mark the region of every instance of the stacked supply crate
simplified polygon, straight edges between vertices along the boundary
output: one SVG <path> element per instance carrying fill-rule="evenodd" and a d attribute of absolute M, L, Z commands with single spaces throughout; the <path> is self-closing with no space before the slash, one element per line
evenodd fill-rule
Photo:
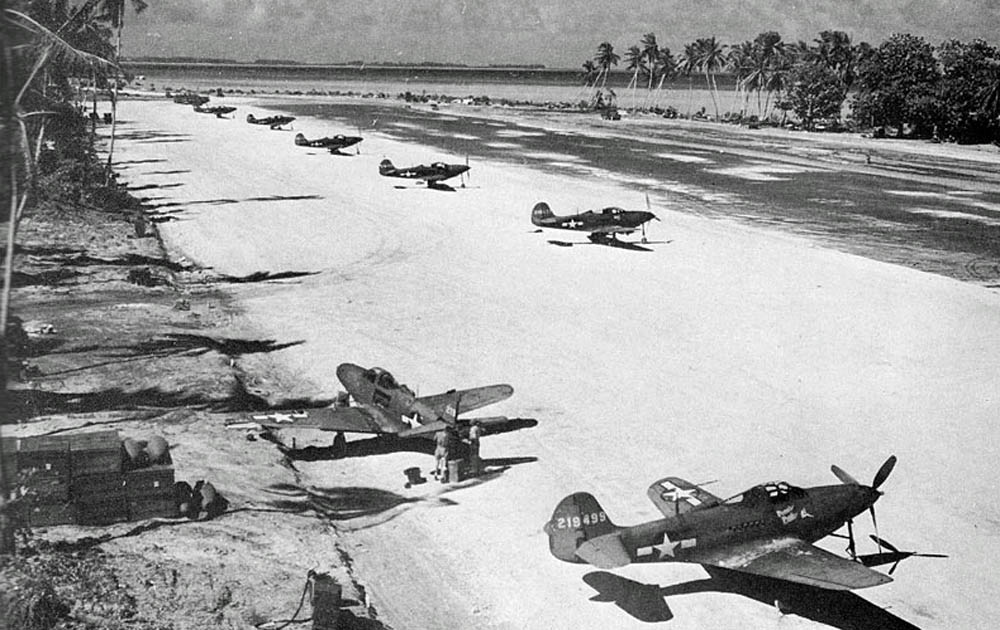
<path fill-rule="evenodd" d="M 124 521 L 177 516 L 173 496 L 174 474 L 166 444 L 162 438 L 154 438 L 157 465 L 148 467 L 149 457 L 143 457 L 139 465 L 127 454 L 120 437 L 116 431 L 100 431 L 83 434 L 4 439 L 4 471 L 10 484 L 20 489 L 22 512 L 28 526 L 37 527 L 75 523 L 82 525 L 104 525 Z"/>
<path fill-rule="evenodd" d="M 16 438 L 17 461 L 17 477 L 22 487 L 27 489 L 25 500 L 26 510 L 24 514 L 31 526 L 38 527 L 74 522 L 73 508 L 69 495 L 70 469 L 70 453 L 68 441 L 57 437 Z"/>

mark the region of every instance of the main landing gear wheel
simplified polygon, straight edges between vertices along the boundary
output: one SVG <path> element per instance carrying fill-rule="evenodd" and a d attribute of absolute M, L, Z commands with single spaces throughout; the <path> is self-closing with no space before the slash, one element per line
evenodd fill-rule
<path fill-rule="evenodd" d="M 337 460 L 346 456 L 347 448 L 346 436 L 342 432 L 338 432 L 335 437 L 333 444 L 333 455 Z"/>

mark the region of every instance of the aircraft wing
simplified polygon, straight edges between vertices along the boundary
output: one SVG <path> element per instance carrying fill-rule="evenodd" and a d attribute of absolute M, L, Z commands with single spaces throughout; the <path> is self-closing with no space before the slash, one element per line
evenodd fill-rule
<path fill-rule="evenodd" d="M 695 546 L 685 560 L 808 585 L 831 590 L 851 590 L 865 588 L 891 582 L 892 578 L 872 570 L 859 563 L 836 555 L 797 538 L 789 537 L 775 537 L 748 541 L 700 552 Z"/>
<path fill-rule="evenodd" d="M 673 517 L 693 510 L 716 505 L 722 502 L 720 498 L 708 492 L 696 485 L 683 479 L 672 477 L 667 477 L 653 483 L 647 490 L 647 495 L 657 508 L 667 517 Z"/>
<path fill-rule="evenodd" d="M 417 402 L 432 409 L 438 415 L 444 414 L 448 405 L 453 404 L 457 396 L 459 400 L 459 413 L 469 412 L 508 399 L 513 393 L 513 389 L 510 385 L 500 384 L 450 392 L 418 398 Z"/>
<path fill-rule="evenodd" d="M 351 433 L 368 433 L 373 434 L 398 433 L 410 427 L 405 422 L 391 418 L 377 410 L 361 406 L 354 407 L 330 407 L 287 412 L 283 411 L 251 415 L 250 421 L 230 424 L 229 428 L 241 428 L 254 425 L 269 429 L 310 429 Z"/>

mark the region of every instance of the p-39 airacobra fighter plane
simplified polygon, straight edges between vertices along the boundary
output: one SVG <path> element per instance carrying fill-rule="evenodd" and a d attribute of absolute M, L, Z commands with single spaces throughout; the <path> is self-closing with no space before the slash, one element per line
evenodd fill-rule
<path fill-rule="evenodd" d="M 271 431 L 282 429 L 310 429 L 336 432 L 333 449 L 336 456 L 342 456 L 346 450 L 345 432 L 393 436 L 399 438 L 434 438 L 437 431 L 451 428 L 464 437 L 473 421 L 478 422 L 484 435 L 506 432 L 526 426 L 523 420 L 504 417 L 459 418 L 459 414 L 503 401 L 513 395 L 513 388 L 505 383 L 462 390 L 453 390 L 437 395 L 418 397 L 407 387 L 398 383 L 390 373 L 380 368 L 367 369 L 345 362 L 336 369 L 337 376 L 355 404 L 351 406 L 340 406 L 252 415 L 249 420 L 227 424 L 228 428 Z"/>
<path fill-rule="evenodd" d="M 563 561 L 590 564 L 606 570 L 638 562 L 690 562 L 834 590 L 854 590 L 887 583 L 893 579 L 867 567 L 893 563 L 912 555 L 932 555 L 901 552 L 886 544 L 890 552 L 882 552 L 883 540 L 873 537 L 880 547 L 879 554 L 857 556 L 851 519 L 868 509 L 875 525 L 874 504 L 882 494 L 878 489 L 892 471 L 897 459 L 892 455 L 878 470 L 870 487 L 861 484 L 838 467 L 831 467 L 842 484 L 802 489 L 783 482 L 763 483 L 724 501 L 692 483 L 669 476 L 650 485 L 647 494 L 665 518 L 626 528 L 613 523 L 591 493 L 577 492 L 562 500 L 544 529 L 548 535 L 551 554 Z M 848 524 L 848 560 L 812 544 Z"/>
<path fill-rule="evenodd" d="M 390 159 L 383 159 L 379 166 L 379 172 L 382 176 L 425 181 L 428 187 L 443 190 L 453 190 L 450 186 L 444 185 L 442 181 L 465 174 L 471 167 L 467 164 L 449 164 L 442 162 L 435 162 L 430 165 L 420 165 L 402 168 L 395 167 Z"/>
<path fill-rule="evenodd" d="M 339 154 L 341 149 L 356 145 L 361 142 L 364 138 L 352 136 L 345 136 L 340 134 L 330 137 L 326 137 L 309 140 L 301 133 L 297 133 L 294 139 L 295 144 L 299 146 L 328 149 L 331 154 Z"/>
<path fill-rule="evenodd" d="M 259 125 L 267 125 L 273 130 L 277 130 L 284 126 L 292 122 L 297 118 L 290 116 L 278 115 L 261 118 L 256 118 L 252 113 L 248 113 L 246 119 L 247 123 Z"/>
<path fill-rule="evenodd" d="M 218 118 L 222 118 L 226 115 L 236 111 L 237 108 L 232 106 L 216 106 L 194 105 L 194 111 L 198 113 L 213 114 Z"/>
<path fill-rule="evenodd" d="M 591 210 L 576 214 L 563 216 L 555 215 L 547 203 L 539 202 L 532 209 L 531 222 L 539 227 L 589 232 L 590 241 L 597 244 L 614 245 L 618 244 L 617 235 L 633 233 L 640 228 L 642 232 L 642 242 L 646 244 L 645 226 L 649 221 L 659 220 L 651 211 L 628 211 L 618 207 L 607 207 L 597 211 Z"/>

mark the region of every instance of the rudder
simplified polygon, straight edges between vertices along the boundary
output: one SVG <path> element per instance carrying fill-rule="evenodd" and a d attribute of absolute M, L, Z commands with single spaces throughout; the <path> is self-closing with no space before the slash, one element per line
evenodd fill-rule
<path fill-rule="evenodd" d="M 380 162 L 379 169 L 380 175 L 385 175 L 392 172 L 396 170 L 390 159 L 385 159 Z"/>
<path fill-rule="evenodd" d="M 304 146 L 308 144 L 307 140 L 303 133 L 297 133 L 294 139 L 295 144 L 300 146 Z"/>
<path fill-rule="evenodd" d="M 614 533 L 620 529 L 610 519 L 593 495 L 582 491 L 565 497 L 557 506 L 550 521 L 543 527 L 549 538 L 550 553 L 557 558 L 567 562 L 581 563 L 586 562 L 576 555 L 578 547 L 588 540 L 601 536 Z"/>

